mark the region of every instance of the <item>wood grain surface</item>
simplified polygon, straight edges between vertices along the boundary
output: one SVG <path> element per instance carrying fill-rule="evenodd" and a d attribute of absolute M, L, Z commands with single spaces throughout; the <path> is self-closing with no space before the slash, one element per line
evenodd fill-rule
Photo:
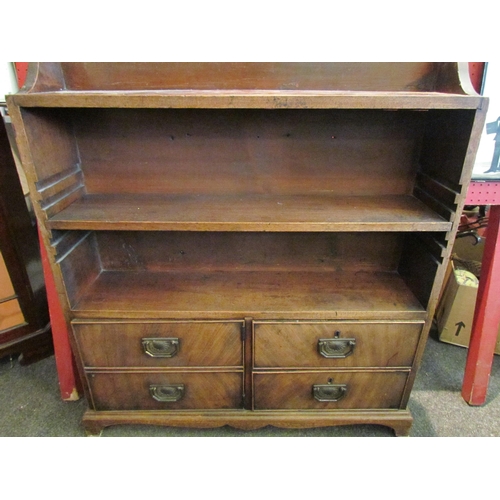
<path fill-rule="evenodd" d="M 81 317 L 93 317 L 194 318 L 243 318 L 248 316 L 256 318 L 277 319 L 297 318 L 326 319 L 342 318 L 347 319 L 423 319 L 426 312 L 398 275 L 394 273 L 304 272 L 278 272 L 252 271 L 244 272 L 120 272 L 104 271 L 84 292 L 80 300 L 72 309 Z"/>
<path fill-rule="evenodd" d="M 342 367 L 411 367 L 422 327 L 422 323 L 390 323 L 332 322 L 316 323 L 265 322 L 254 324 L 254 367 L 263 369 L 274 367 L 278 368 L 309 367 L 337 368 Z M 351 354 L 344 358 L 326 358 L 319 353 L 318 346 L 319 339 L 333 339 L 337 337 L 339 341 L 352 338 L 355 343 Z"/>
<path fill-rule="evenodd" d="M 174 410 L 197 409 L 234 409 L 242 407 L 242 372 L 203 372 L 191 373 L 187 372 L 167 373 L 155 372 L 133 373 L 102 373 L 92 372 L 87 374 L 95 410 Z M 150 394 L 150 385 L 177 385 L 184 384 L 185 390 L 184 395 L 178 402 L 157 402 Z"/>
<path fill-rule="evenodd" d="M 408 372 L 335 372 L 313 372 L 268 374 L 254 373 L 254 408 L 258 410 L 267 409 L 373 409 L 377 408 L 396 409 L 400 408 L 400 403 Z M 337 402 L 319 402 L 314 398 L 312 389 L 314 384 L 327 384 L 331 381 L 335 384 L 346 384 L 347 388 L 346 395 Z"/>
<path fill-rule="evenodd" d="M 87 195 L 76 201 L 65 210 L 52 217 L 48 225 L 53 229 L 89 230 L 93 229 L 132 230 L 246 231 L 445 231 L 449 229 L 450 223 L 426 207 L 422 202 L 410 196 L 350 196 L 325 195 L 219 195 L 215 196 L 201 195 Z"/>
<path fill-rule="evenodd" d="M 45 120 L 53 122 L 65 117 L 73 130 L 81 165 L 85 173 L 85 184 L 89 194 L 119 193 L 172 194 L 290 194 L 323 193 L 350 195 L 409 194 L 417 168 L 416 162 L 427 113 L 411 111 L 360 110 L 290 110 L 128 109 L 80 109 L 71 113 L 62 109 L 54 118 L 49 111 Z"/>
<path fill-rule="evenodd" d="M 99 322 L 94 323 L 73 321 L 72 325 L 83 361 L 86 367 L 181 367 L 224 366 L 243 367 L 242 329 L 243 322 L 145 322 L 140 323 L 120 322 Z M 161 340 L 167 338 L 175 338 L 178 342 L 178 351 L 172 358 L 152 357 L 146 353 L 142 345 L 142 339 L 151 338 Z"/>
<path fill-rule="evenodd" d="M 212 232 L 156 231 L 95 231 L 95 236 L 102 269 L 112 271 L 170 271 L 174 270 L 251 271 L 351 271 L 396 271 L 401 257 L 401 248 L 407 235 L 394 232 L 278 232 Z M 63 234 L 74 234 L 78 232 L 68 231 Z"/>
<path fill-rule="evenodd" d="M 476 109 L 485 105 L 485 97 L 455 94 L 442 94 L 430 92 L 384 92 L 356 91 L 347 93 L 336 91 L 238 91 L 232 89 L 226 92 L 197 90 L 193 91 L 186 90 L 158 91 L 96 91 L 91 93 L 73 92 L 75 91 L 55 92 L 49 91 L 37 94 L 18 94 L 7 100 L 24 107 L 81 108 L 144 108 L 239 109 L 376 109 Z"/>
<path fill-rule="evenodd" d="M 260 88 L 285 90 L 301 88 L 319 90 L 324 89 L 347 90 L 434 90 L 437 83 L 436 73 L 441 69 L 437 63 L 384 63 L 308 62 L 283 62 L 279 63 L 261 62 L 187 63 L 179 62 L 161 63 L 115 62 L 105 63 L 85 62 L 66 62 L 60 64 L 66 88 L 74 90 L 92 90 L 101 89 L 118 90 L 141 89 L 246 89 Z"/>

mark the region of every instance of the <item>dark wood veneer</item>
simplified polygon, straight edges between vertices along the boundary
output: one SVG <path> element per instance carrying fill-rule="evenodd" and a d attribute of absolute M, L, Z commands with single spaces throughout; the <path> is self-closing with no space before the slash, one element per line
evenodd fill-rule
<path fill-rule="evenodd" d="M 353 372 L 341 371 L 317 372 L 311 370 L 307 372 L 273 373 L 254 373 L 254 408 L 258 410 L 285 409 L 307 410 L 312 409 L 399 409 L 407 377 L 409 372 L 373 372 L 361 371 Z M 312 389 L 315 384 L 327 384 L 346 384 L 346 394 L 339 401 L 331 402 L 318 402 L 312 396 Z"/>
<path fill-rule="evenodd" d="M 171 322 L 138 322 L 110 321 L 106 322 L 74 321 L 72 325 L 84 365 L 89 368 L 122 367 L 130 366 L 139 367 L 160 367 L 167 368 L 216 366 L 243 367 L 243 352 L 241 338 L 242 322 Z M 175 338 L 178 342 L 177 352 L 171 357 L 153 357 L 146 354 L 141 342 L 144 338 Z M 95 345 L 101 346 L 97 351 Z"/>
<path fill-rule="evenodd" d="M 325 368 L 374 367 L 411 367 L 418 343 L 423 324 L 417 323 L 362 322 L 358 321 L 348 322 L 254 322 L 254 369 L 302 368 L 307 367 Z M 344 357 L 328 358 L 321 354 L 318 345 L 320 339 L 352 339 L 354 345 L 350 354 Z"/>

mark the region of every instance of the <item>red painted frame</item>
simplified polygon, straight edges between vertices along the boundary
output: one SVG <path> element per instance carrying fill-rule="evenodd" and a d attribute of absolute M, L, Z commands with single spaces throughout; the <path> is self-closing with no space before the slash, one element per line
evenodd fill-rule
<path fill-rule="evenodd" d="M 500 321 L 500 204 L 490 206 L 489 219 L 481 272 L 469 347 L 462 389 L 462 397 L 470 405 L 483 405 L 486 401 L 487 392 Z"/>
<path fill-rule="evenodd" d="M 58 374 L 60 391 L 62 399 L 66 401 L 79 400 L 79 379 L 77 375 L 75 363 L 70 346 L 69 339 L 69 334 L 63 311 L 60 303 L 46 250 L 40 235 L 39 234 L 41 256 L 48 301 L 56 365 Z M 25 81 L 29 63 L 17 62 L 14 63 L 16 71 L 18 84 L 21 89 Z"/>
<path fill-rule="evenodd" d="M 467 194 L 466 205 L 490 205 L 487 234 L 482 263 L 481 273 L 469 346 L 462 388 L 462 397 L 470 405 L 476 406 L 483 405 L 486 401 L 488 387 L 500 322 L 500 182 L 478 182 L 472 181 Z M 479 93 L 484 75 L 484 63 L 469 63 L 469 71 L 475 88 Z"/>

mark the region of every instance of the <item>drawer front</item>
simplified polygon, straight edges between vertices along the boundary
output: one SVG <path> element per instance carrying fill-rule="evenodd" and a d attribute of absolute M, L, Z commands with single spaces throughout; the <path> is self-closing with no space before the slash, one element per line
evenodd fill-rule
<path fill-rule="evenodd" d="M 12 299 L 0 303 L 0 331 L 7 330 L 16 326 L 20 326 L 25 324 L 25 319 L 21 310 L 19 303 L 17 299 Z"/>
<path fill-rule="evenodd" d="M 422 328 L 422 323 L 368 323 L 346 322 L 304 323 L 269 323 L 263 322 L 254 324 L 254 368 L 280 367 L 411 367 Z"/>
<path fill-rule="evenodd" d="M 112 373 L 87 373 L 90 391 L 95 410 L 180 410 L 203 409 L 209 410 L 222 409 L 236 409 L 242 407 L 242 373 L 199 373 L 150 373 Z"/>
<path fill-rule="evenodd" d="M 84 365 L 88 367 L 148 367 L 243 366 L 243 351 L 241 335 L 242 322 L 158 322 L 154 323 L 108 322 L 93 323 L 76 322 L 72 325 Z"/>
<path fill-rule="evenodd" d="M 263 374 L 254 374 L 254 406 L 255 410 L 278 409 L 322 409 L 326 410 L 343 409 L 398 409 L 400 404 L 407 377 L 409 372 L 347 372 L 330 372 Z"/>

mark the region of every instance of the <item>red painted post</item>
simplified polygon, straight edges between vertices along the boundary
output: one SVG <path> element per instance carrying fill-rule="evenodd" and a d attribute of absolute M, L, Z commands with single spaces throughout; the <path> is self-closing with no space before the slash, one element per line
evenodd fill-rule
<path fill-rule="evenodd" d="M 75 376 L 76 372 L 75 362 L 72 353 L 70 345 L 66 322 L 56 289 L 54 280 L 47 254 L 40 233 L 40 250 L 49 307 L 49 311 L 53 341 L 56 366 L 58 375 L 61 398 L 66 401 L 73 401 L 79 399 L 78 385 L 78 380 Z"/>
<path fill-rule="evenodd" d="M 462 388 L 462 397 L 468 404 L 477 406 L 485 404 L 500 322 L 500 182 L 491 180 L 491 182 L 472 182 L 468 191 L 466 204 L 477 205 L 490 205 L 487 232 L 473 323 Z M 479 92 L 482 82 L 479 76 L 484 76 L 484 63 L 469 63 L 469 71 L 475 88 Z"/>
<path fill-rule="evenodd" d="M 53 341 L 56 365 L 58 374 L 60 391 L 63 400 L 70 401 L 79 399 L 79 391 L 78 393 L 79 382 L 76 373 L 74 358 L 72 354 L 69 342 L 69 336 L 64 315 L 55 286 L 54 280 L 44 245 L 39 232 L 40 250 L 47 296 Z M 14 63 L 17 75 L 18 84 L 20 88 L 23 86 L 26 76 L 28 67 L 28 63 L 18 62 Z"/>
<path fill-rule="evenodd" d="M 469 348 L 468 352 L 462 389 L 462 396 L 469 405 L 481 405 L 485 403 L 491 369 L 500 321 L 500 205 L 492 205 L 489 213 L 488 234 L 486 239 L 477 298 Z"/>
<path fill-rule="evenodd" d="M 469 62 L 469 71 L 471 82 L 476 92 L 480 93 L 483 81 L 484 76 L 485 62 Z"/>

